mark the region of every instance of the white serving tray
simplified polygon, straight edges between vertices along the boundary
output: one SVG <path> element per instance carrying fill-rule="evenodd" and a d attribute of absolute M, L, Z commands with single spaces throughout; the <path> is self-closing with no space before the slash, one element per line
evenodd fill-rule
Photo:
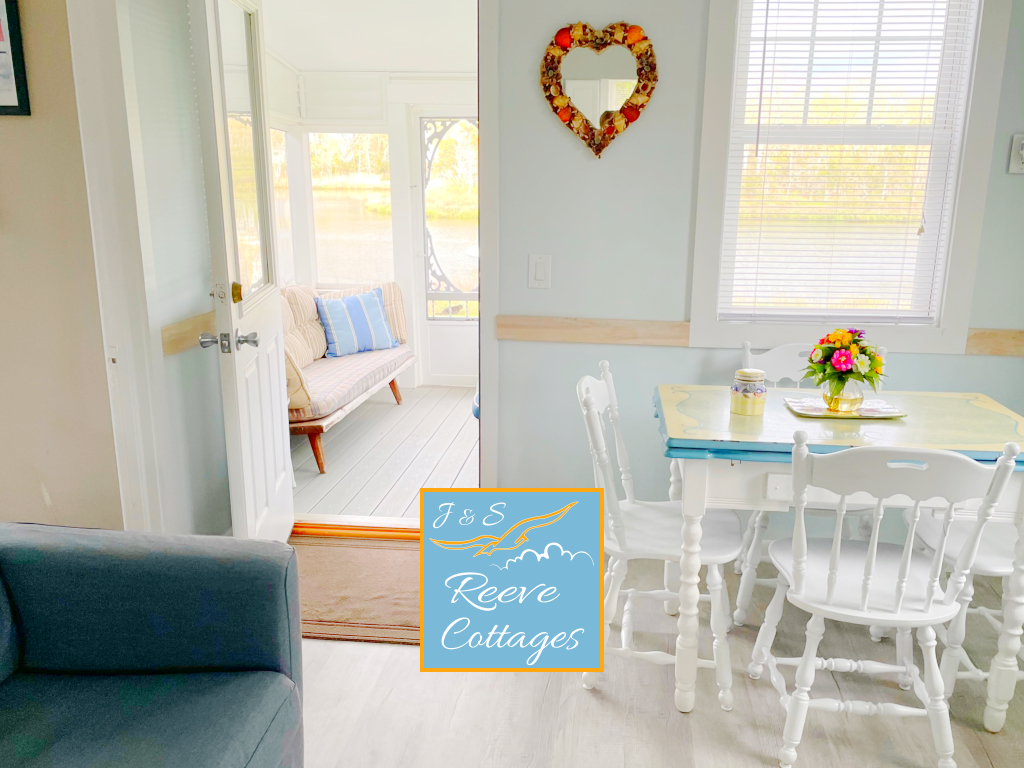
<path fill-rule="evenodd" d="M 893 419 L 905 417 L 906 413 L 880 399 L 865 400 L 855 412 L 829 412 L 820 396 L 816 398 L 784 398 L 786 406 L 797 416 L 808 418 L 859 419 Z"/>

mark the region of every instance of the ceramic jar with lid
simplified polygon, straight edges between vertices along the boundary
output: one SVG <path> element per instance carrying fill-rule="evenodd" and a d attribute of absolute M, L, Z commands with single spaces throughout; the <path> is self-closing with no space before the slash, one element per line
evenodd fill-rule
<path fill-rule="evenodd" d="M 767 390 L 765 383 L 765 372 L 758 369 L 740 369 L 735 372 L 733 384 L 731 388 L 731 412 L 738 415 L 751 416 L 763 415 L 766 400 Z"/>

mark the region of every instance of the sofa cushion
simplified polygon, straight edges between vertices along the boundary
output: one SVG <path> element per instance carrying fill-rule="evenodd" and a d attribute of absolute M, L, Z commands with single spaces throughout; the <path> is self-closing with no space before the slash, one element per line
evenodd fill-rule
<path fill-rule="evenodd" d="M 374 286 L 335 290 L 321 290 L 316 293 L 323 299 L 338 298 L 355 295 L 374 288 L 381 288 L 385 312 L 392 335 L 402 344 L 408 343 L 408 335 L 404 305 L 400 288 L 396 282 L 389 282 Z"/>
<path fill-rule="evenodd" d="M 181 768 L 255 768 L 302 765 L 301 708 L 297 686 L 285 676 L 274 672 L 233 672 L 141 675 L 60 675 L 17 672 L 0 685 L 0 765 L 10 768 L 74 765 L 78 768 L 98 768 L 107 766 Z"/>
<path fill-rule="evenodd" d="M 297 369 L 301 370 L 326 354 L 327 348 L 326 336 L 320 322 L 316 306 L 316 291 L 311 287 L 299 285 L 282 288 L 282 317 L 285 340 L 285 348 Z"/>
<path fill-rule="evenodd" d="M 18 665 L 19 651 L 17 632 L 14 622 L 10 605 L 2 579 L 0 577 L 0 684 L 14 672 Z"/>
<path fill-rule="evenodd" d="M 381 288 L 376 288 L 370 291 L 346 297 L 329 299 L 317 297 L 316 301 L 319 316 L 325 331 L 328 347 L 327 357 L 342 357 L 348 355 L 393 348 L 399 344 L 392 334 L 384 312 Z"/>
<path fill-rule="evenodd" d="M 391 349 L 368 352 L 337 358 L 323 358 L 315 361 L 303 371 L 309 385 L 312 403 L 306 408 L 289 410 L 289 419 L 293 422 L 310 421 L 329 415 L 354 400 L 382 381 L 390 380 L 398 368 L 414 357 L 408 346 L 404 344 Z"/>

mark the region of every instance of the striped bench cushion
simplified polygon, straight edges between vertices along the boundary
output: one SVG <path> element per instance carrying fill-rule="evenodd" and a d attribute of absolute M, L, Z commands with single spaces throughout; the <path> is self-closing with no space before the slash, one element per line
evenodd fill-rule
<path fill-rule="evenodd" d="M 382 381 L 389 381 L 397 369 L 404 363 L 413 358 L 413 353 L 406 344 L 394 348 L 361 353 L 337 358 L 320 358 L 302 370 L 310 393 L 310 402 L 307 407 L 289 409 L 289 421 L 294 422 L 312 421 L 329 415 L 357 398 Z"/>

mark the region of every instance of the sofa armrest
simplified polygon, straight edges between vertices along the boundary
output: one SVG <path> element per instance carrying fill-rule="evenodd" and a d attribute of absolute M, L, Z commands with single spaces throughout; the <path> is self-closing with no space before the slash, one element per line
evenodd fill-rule
<path fill-rule="evenodd" d="M 21 669 L 70 672 L 139 672 L 179 670 L 272 670 L 288 676 L 301 688 L 301 637 L 296 555 L 290 545 L 213 536 L 166 536 L 21 524 L 0 524 L 0 572 L 9 596 L 20 645 Z"/>

